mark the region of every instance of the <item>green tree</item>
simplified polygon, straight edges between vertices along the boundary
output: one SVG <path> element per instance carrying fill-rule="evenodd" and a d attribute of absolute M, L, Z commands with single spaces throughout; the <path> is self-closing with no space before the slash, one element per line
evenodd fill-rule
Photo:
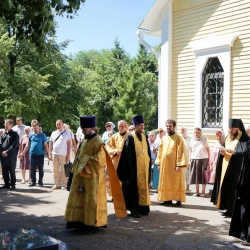
<path fill-rule="evenodd" d="M 71 57 L 69 64 L 71 69 L 83 91 L 83 102 L 79 104 L 79 113 L 83 115 L 97 115 L 97 123 L 100 128 L 102 134 L 106 121 L 112 121 L 116 123 L 119 120 L 124 119 L 130 122 L 133 116 L 139 114 L 144 114 L 147 130 L 157 127 L 157 103 L 158 91 L 157 60 L 152 54 L 147 52 L 144 48 L 140 47 L 137 57 L 131 59 L 120 45 L 120 43 L 117 38 L 114 43 L 114 48 L 110 50 L 94 51 L 82 51 Z"/>
<path fill-rule="evenodd" d="M 139 47 L 137 56 L 133 59 L 133 63 L 137 65 L 137 67 L 139 67 L 143 73 L 145 73 L 149 72 L 155 75 L 155 83 L 151 86 L 151 90 L 154 94 L 151 101 L 152 103 L 153 110 L 150 118 L 147 122 L 147 124 L 148 128 L 153 129 L 157 127 L 158 125 L 158 62 L 154 54 L 153 53 L 149 53 L 148 51 L 143 45 L 139 44 Z M 160 52 L 160 46 L 157 46 L 156 50 Z"/>
<path fill-rule="evenodd" d="M 139 44 L 138 54 L 137 55 L 134 59 L 135 63 L 141 68 L 142 72 L 150 72 L 156 74 L 154 75 L 158 75 L 158 63 L 156 58 L 153 54 L 148 52 L 148 51 L 143 45 Z"/>
<path fill-rule="evenodd" d="M 29 40 L 36 44 L 37 47 L 43 45 L 46 38 L 45 36 L 50 32 L 56 33 L 53 22 L 54 20 L 54 15 L 61 15 L 66 14 L 67 17 L 72 18 L 79 8 L 82 3 L 85 3 L 85 0 L 67 0 L 67 2 L 62 0 L 37 0 L 33 1 L 27 0 L 0 0 L 0 16 L 7 24 L 8 28 L 12 28 L 14 33 L 18 40 Z"/>
<path fill-rule="evenodd" d="M 117 87 L 119 77 L 124 67 L 130 63 L 130 59 L 124 49 L 120 45 L 120 43 L 117 38 L 114 42 L 114 48 L 110 50 L 94 51 L 80 51 L 77 55 L 73 56 L 71 61 L 69 62 L 74 72 L 78 72 L 78 76 L 81 75 L 81 80 L 79 79 L 80 84 L 84 90 L 84 101 L 81 107 L 79 107 L 81 113 L 89 115 L 96 115 L 98 124 L 102 131 L 106 122 L 113 119 L 114 111 L 112 100 L 118 96 Z"/>
<path fill-rule="evenodd" d="M 67 44 L 67 42 L 61 45 L 56 44 L 53 37 L 48 37 L 43 51 L 39 51 L 35 45 L 27 40 L 23 40 L 16 42 L 15 36 L 9 38 L 7 34 L 3 34 L 0 38 L 0 51 L 2 56 L 0 62 L 0 80 L 1 84 L 0 99 L 1 108 L 0 112 L 0 116 L 7 117 L 23 116 L 28 120 L 37 119 L 41 122 L 45 130 L 49 130 L 54 128 L 54 123 L 56 119 L 60 118 L 69 123 L 75 123 L 79 116 L 77 105 L 81 99 L 82 92 L 78 83 L 71 74 L 71 70 L 68 65 L 66 56 L 61 51 Z M 10 54 L 15 55 L 15 64 L 11 63 L 9 58 Z"/>
<path fill-rule="evenodd" d="M 157 97 L 157 77 L 153 73 L 149 72 L 143 72 L 135 63 L 131 63 L 123 72 L 119 78 L 118 93 L 119 93 L 117 97 L 112 99 L 112 101 L 114 108 L 114 120 L 118 121 L 119 120 L 124 119 L 130 123 L 132 117 L 139 114 L 143 114 L 147 131 L 154 128 L 149 125 L 153 115 L 156 111 L 157 107 L 156 103 Z"/>

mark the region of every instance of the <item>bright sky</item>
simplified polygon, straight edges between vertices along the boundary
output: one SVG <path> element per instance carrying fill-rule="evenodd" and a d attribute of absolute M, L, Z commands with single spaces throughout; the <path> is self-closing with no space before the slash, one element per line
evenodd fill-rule
<path fill-rule="evenodd" d="M 59 26 L 57 29 L 57 41 L 61 42 L 67 39 L 73 40 L 68 47 L 68 49 L 64 51 L 65 54 L 76 53 L 79 51 L 83 50 L 87 51 L 93 49 L 97 50 L 114 48 L 114 39 L 118 37 L 120 44 L 131 57 L 136 56 L 139 44 L 135 32 L 151 8 L 154 4 L 156 0 L 86 0 L 86 2 L 78 12 L 74 19 L 65 18 L 58 17 L 57 20 Z M 160 42 L 160 38 L 145 37 L 145 39 L 151 46 L 157 46 Z"/>

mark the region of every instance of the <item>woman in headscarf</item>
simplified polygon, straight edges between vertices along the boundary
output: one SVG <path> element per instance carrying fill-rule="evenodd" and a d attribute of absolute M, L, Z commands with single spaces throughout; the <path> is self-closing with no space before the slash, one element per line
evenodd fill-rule
<path fill-rule="evenodd" d="M 190 148 L 190 165 L 189 180 L 189 184 L 196 184 L 196 192 L 193 196 L 198 196 L 205 197 L 205 187 L 206 187 L 204 175 L 204 171 L 208 168 L 209 164 L 210 154 L 209 142 L 207 138 L 202 135 L 202 131 L 201 128 L 197 127 L 194 130 L 194 136 L 191 141 Z M 199 184 L 202 184 L 202 192 L 200 195 L 199 190 Z"/>
<path fill-rule="evenodd" d="M 188 128 L 185 126 L 181 126 L 181 135 L 184 141 L 184 142 L 186 149 L 186 154 L 188 162 L 189 162 L 189 149 L 191 141 L 191 137 L 189 135 Z M 187 168 L 183 168 L 183 170 L 186 182 L 186 192 L 187 194 L 191 193 L 191 190 L 189 190 L 189 163 Z"/>
<path fill-rule="evenodd" d="M 210 166 L 211 176 L 209 182 L 210 183 L 214 183 L 215 179 L 216 170 L 216 166 L 217 164 L 219 151 L 220 151 L 218 147 L 223 145 L 222 144 L 224 143 L 225 139 L 224 132 L 222 130 L 218 130 L 217 132 L 216 130 L 216 137 L 217 141 L 214 143 L 210 156 Z"/>

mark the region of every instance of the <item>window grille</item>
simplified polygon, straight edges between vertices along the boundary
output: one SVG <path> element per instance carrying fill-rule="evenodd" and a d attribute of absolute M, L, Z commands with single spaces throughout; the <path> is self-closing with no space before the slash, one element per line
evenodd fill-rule
<path fill-rule="evenodd" d="M 219 128 L 223 127 L 223 103 L 224 81 L 224 71 L 218 57 L 210 58 L 207 63 L 203 72 L 202 77 L 202 128 Z"/>

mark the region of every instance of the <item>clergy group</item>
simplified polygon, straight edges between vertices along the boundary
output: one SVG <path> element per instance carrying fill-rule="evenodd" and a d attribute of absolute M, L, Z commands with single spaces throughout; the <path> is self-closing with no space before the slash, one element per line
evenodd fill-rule
<path fill-rule="evenodd" d="M 128 215 L 137 218 L 149 215 L 151 202 L 149 193 L 151 178 L 152 154 L 147 136 L 144 130 L 144 115 L 137 115 L 132 118 L 132 125 L 128 126 L 125 120 L 118 121 L 118 133 L 113 132 L 115 125 L 110 122 L 106 123 L 105 141 L 98 135 L 95 116 L 80 116 L 80 124 L 84 138 L 79 147 L 74 162 L 67 188 L 70 192 L 68 200 L 64 219 L 67 223 L 66 228 L 89 234 L 95 233 L 102 227 L 106 228 L 108 223 L 107 216 L 107 191 L 112 198 L 117 218 L 122 218 Z M 240 239 L 243 245 L 250 245 L 250 201 L 250 142 L 241 120 L 229 118 L 229 131 L 224 143 L 218 152 L 218 156 L 213 193 L 211 200 L 217 208 L 227 211 L 223 215 L 232 216 L 229 234 Z M 168 205 L 180 207 L 186 201 L 185 188 L 185 171 L 190 163 L 187 149 L 184 138 L 176 133 L 176 120 L 166 119 L 166 134 L 161 139 L 154 162 L 158 167 L 159 174 L 158 193 L 158 201 L 163 205 Z M 200 131 L 196 128 L 197 135 L 196 140 L 202 142 L 194 144 L 208 149 L 207 143 L 203 143 Z M 203 173 L 204 169 L 198 170 L 200 165 L 195 162 L 190 168 L 197 168 L 197 173 Z"/>

